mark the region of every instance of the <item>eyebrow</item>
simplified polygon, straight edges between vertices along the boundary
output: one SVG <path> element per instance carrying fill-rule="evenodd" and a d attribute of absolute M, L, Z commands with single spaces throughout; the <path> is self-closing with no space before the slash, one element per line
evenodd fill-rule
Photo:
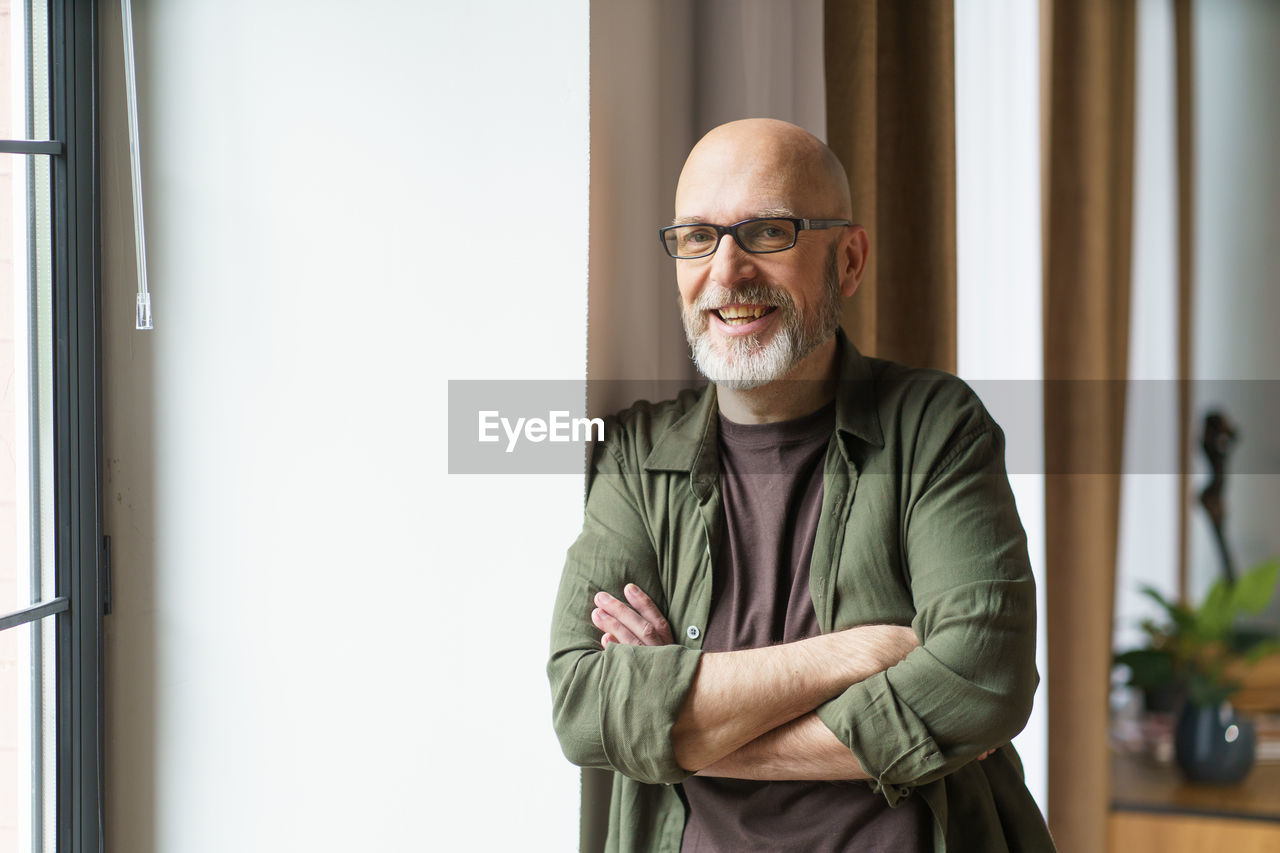
<path fill-rule="evenodd" d="M 790 208 L 779 207 L 762 209 L 755 212 L 750 218 L 798 218 Z M 670 224 L 674 226 L 696 224 L 711 224 L 703 217 L 695 216 L 675 217 Z"/>

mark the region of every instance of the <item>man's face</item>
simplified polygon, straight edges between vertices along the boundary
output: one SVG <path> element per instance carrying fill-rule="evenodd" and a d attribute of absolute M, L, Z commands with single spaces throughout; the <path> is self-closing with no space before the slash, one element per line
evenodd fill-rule
<path fill-rule="evenodd" d="M 735 286 L 725 287 L 715 283 L 702 288 L 691 302 L 680 275 L 681 311 L 685 331 L 697 369 L 718 385 L 740 390 L 756 388 L 782 378 L 835 332 L 841 317 L 840 290 L 836 250 L 833 246 L 822 274 L 822 292 L 803 312 L 787 289 L 760 275 Z M 697 259 L 680 264 L 708 262 L 712 259 Z M 725 237 L 737 252 L 743 251 Z M 724 243 L 719 252 L 728 250 Z"/>
<path fill-rule="evenodd" d="M 840 238 L 843 229 L 800 232 L 794 248 L 771 254 L 751 254 L 740 248 L 728 234 L 722 237 L 714 256 L 675 262 L 684 328 L 699 370 L 712 381 L 736 389 L 756 388 L 784 377 L 836 331 L 841 315 Z M 712 162 L 686 168 L 677 191 L 677 221 L 728 225 L 753 217 L 771 216 L 827 218 L 831 211 L 807 209 L 816 205 L 784 172 L 762 165 Z"/>

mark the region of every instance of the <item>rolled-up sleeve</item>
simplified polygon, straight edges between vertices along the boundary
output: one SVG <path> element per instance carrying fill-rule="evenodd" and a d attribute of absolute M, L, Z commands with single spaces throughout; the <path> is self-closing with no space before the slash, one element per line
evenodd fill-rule
<path fill-rule="evenodd" d="M 553 613 L 548 673 L 552 690 L 554 726 L 567 759 L 581 766 L 615 770 L 638 781 L 651 783 L 678 782 L 690 775 L 675 762 L 670 733 L 696 672 L 700 651 L 678 644 L 654 647 L 612 644 L 601 650 L 599 630 L 590 621 L 594 595 L 601 590 L 621 598 L 623 586 L 630 581 L 648 593 L 663 612 L 667 612 L 653 543 L 634 492 L 636 482 L 625 474 L 620 460 L 606 444 L 598 454 L 589 488 L 583 530 L 569 550 Z"/>
<path fill-rule="evenodd" d="M 1004 467 L 1003 434 L 983 411 L 968 428 L 944 448 L 911 485 L 902 520 L 904 557 L 916 613 L 913 624 L 922 644 L 897 665 L 855 685 L 817 709 L 818 716 L 856 756 L 891 805 L 915 787 L 951 773 L 989 749 L 1007 743 L 1027 723 L 1038 678 L 1035 667 L 1035 589 L 1022 528 Z"/>

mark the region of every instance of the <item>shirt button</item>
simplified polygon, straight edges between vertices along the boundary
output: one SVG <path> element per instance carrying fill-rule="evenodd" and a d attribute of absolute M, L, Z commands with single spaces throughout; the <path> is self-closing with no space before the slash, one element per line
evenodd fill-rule
<path fill-rule="evenodd" d="M 699 628 L 695 625 L 689 625 L 686 630 L 687 636 L 691 639 L 695 640 L 699 638 L 700 632 Z"/>

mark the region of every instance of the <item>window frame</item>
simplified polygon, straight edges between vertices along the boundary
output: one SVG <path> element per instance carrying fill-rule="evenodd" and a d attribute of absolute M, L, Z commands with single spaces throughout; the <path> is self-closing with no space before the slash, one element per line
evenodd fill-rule
<path fill-rule="evenodd" d="M 54 590 L 41 590 L 41 600 L 0 618 L 0 631 L 28 624 L 37 633 L 45 619 L 53 619 L 56 644 L 53 678 L 55 687 L 54 736 L 56 850 L 60 853 L 84 853 L 103 850 L 103 618 L 108 600 L 107 554 L 103 532 L 101 498 L 102 444 L 99 177 L 97 126 L 97 5 L 95 0 L 48 0 L 50 140 L 0 140 L 0 152 L 50 158 L 51 225 L 54 506 Z"/>

